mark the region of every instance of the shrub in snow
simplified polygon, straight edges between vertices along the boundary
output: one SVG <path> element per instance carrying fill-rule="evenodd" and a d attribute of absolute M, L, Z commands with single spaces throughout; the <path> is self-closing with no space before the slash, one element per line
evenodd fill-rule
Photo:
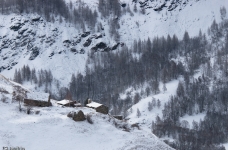
<path fill-rule="evenodd" d="M 131 125 L 132 128 L 136 127 L 136 128 L 140 129 L 139 124 L 137 123 Z"/>
<path fill-rule="evenodd" d="M 152 106 L 155 107 L 156 107 L 156 100 L 153 96 L 152 101 Z"/>
<path fill-rule="evenodd" d="M 1 100 L 1 101 L 5 103 L 6 102 L 8 98 L 4 95 L 2 95 Z"/>
<path fill-rule="evenodd" d="M 26 113 L 29 114 L 31 114 L 31 111 L 32 107 L 28 106 L 30 107 L 27 107 Z"/>
<path fill-rule="evenodd" d="M 137 117 L 139 118 L 141 115 L 141 113 L 139 109 L 137 107 Z"/>
<path fill-rule="evenodd" d="M 130 132 L 130 128 L 126 125 L 123 125 L 123 131 Z"/>
<path fill-rule="evenodd" d="M 41 112 L 37 110 L 38 111 L 35 111 L 36 116 L 37 115 Z"/>
<path fill-rule="evenodd" d="M 153 108 L 153 106 L 151 102 L 148 102 L 148 109 L 150 112 Z"/>
<path fill-rule="evenodd" d="M 190 126 L 188 121 L 187 120 L 183 120 L 182 122 L 181 120 L 181 127 L 184 128 L 189 128 Z"/>
<path fill-rule="evenodd" d="M 163 92 L 165 93 L 167 90 L 165 83 L 163 85 Z"/>
<path fill-rule="evenodd" d="M 0 89 L 0 93 L 10 94 L 9 93 L 6 89 L 5 89 L 1 87 Z"/>
<path fill-rule="evenodd" d="M 73 112 L 69 112 L 67 115 L 67 117 L 72 118 L 73 116 Z"/>
<path fill-rule="evenodd" d="M 157 103 L 157 107 L 160 108 L 161 106 L 161 102 L 158 98 Z"/>

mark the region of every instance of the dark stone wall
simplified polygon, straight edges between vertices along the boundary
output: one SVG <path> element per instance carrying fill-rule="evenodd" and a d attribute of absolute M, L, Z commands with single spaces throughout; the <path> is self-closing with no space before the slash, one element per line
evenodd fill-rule
<path fill-rule="evenodd" d="M 107 106 L 101 105 L 101 106 L 96 108 L 96 112 L 99 112 L 104 114 L 108 114 L 109 108 Z"/>
<path fill-rule="evenodd" d="M 43 107 L 47 107 L 52 106 L 51 102 L 42 101 L 29 99 L 24 99 L 24 103 L 27 105 L 32 106 Z"/>
<path fill-rule="evenodd" d="M 112 116 L 115 118 L 119 120 L 123 120 L 123 116 Z"/>

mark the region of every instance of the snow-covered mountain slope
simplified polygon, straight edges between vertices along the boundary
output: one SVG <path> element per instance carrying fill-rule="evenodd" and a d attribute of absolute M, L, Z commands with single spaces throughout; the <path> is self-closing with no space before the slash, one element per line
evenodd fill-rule
<path fill-rule="evenodd" d="M 144 124 L 148 127 L 145 128 L 151 128 L 151 124 L 153 120 L 154 122 L 156 118 L 156 116 L 162 117 L 162 110 L 164 109 L 164 105 L 169 99 L 171 95 L 175 95 L 176 94 L 176 90 L 179 82 L 179 80 L 173 80 L 175 81 L 168 82 L 166 85 L 167 91 L 164 91 L 162 90 L 163 84 L 160 83 L 160 84 L 159 88 L 161 92 L 158 94 L 152 95 L 148 97 L 141 99 L 137 104 L 133 105 L 132 110 L 129 110 L 129 115 L 128 117 L 130 118 L 129 122 L 133 123 L 137 123 Z M 157 104 L 156 104 L 150 112 L 148 109 L 148 103 L 153 101 L 153 97 L 156 101 L 159 99 L 161 103 L 160 107 L 158 109 Z M 137 114 L 137 109 L 139 109 L 141 116 L 138 117 Z"/>
<path fill-rule="evenodd" d="M 31 98 L 35 99 L 44 100 L 48 99 L 49 95 L 49 93 L 38 92 L 34 92 L 34 89 L 30 88 L 28 88 L 20 84 L 10 80 L 11 79 L 8 79 L 2 75 L 0 73 L 0 101 L 8 103 L 15 102 L 19 100 L 20 98 L 21 102 L 24 98 Z"/>
<path fill-rule="evenodd" d="M 182 38 L 185 31 L 188 31 L 190 36 L 194 36 L 198 34 L 200 29 L 201 29 L 203 33 L 206 33 L 208 28 L 215 19 L 218 23 L 221 20 L 220 15 L 220 7 L 224 6 L 228 7 L 228 0 L 216 0 L 218 1 L 210 0 L 203 0 L 195 1 L 191 0 L 183 6 L 178 3 L 183 3 L 183 1 L 176 2 L 177 4 L 177 8 L 171 11 L 168 10 L 168 6 L 163 9 L 159 11 L 156 11 L 152 8 L 146 8 L 146 15 L 141 15 L 139 7 L 137 13 L 130 17 L 128 16 L 121 18 L 121 24 L 122 38 L 127 39 L 127 41 L 131 42 L 133 38 L 138 39 L 136 38 L 147 39 L 149 35 L 149 37 L 164 36 L 176 34 L 180 38 Z M 158 5 L 157 3 L 162 1 L 155 1 L 151 2 L 147 0 L 143 0 L 151 6 L 154 5 Z M 170 1 L 165 2 L 167 1 L 163 0 L 164 3 L 170 3 Z M 140 6 L 140 1 L 138 1 L 137 6 Z M 131 6 L 133 10 L 133 5 L 131 5 Z M 129 28 L 124 28 L 127 26 Z"/>
<path fill-rule="evenodd" d="M 29 90 L 20 84 L 19 84 L 8 79 L 2 75 L 0 73 L 0 93 L 1 95 L 5 94 L 9 96 L 9 95 L 13 95 L 12 94 L 15 89 L 15 88 L 19 88 L 19 90 L 24 91 L 28 91 L 29 93 Z"/>
<path fill-rule="evenodd" d="M 123 0 L 119 3 L 128 5 L 132 13 L 127 12 L 117 19 L 121 27 L 118 30 L 120 37 L 118 41 L 113 40 L 110 36 L 109 31 L 111 27 L 108 20 L 112 20 L 114 18 L 108 18 L 98 17 L 98 21 L 102 24 L 104 30 L 97 32 L 87 28 L 85 32 L 69 23 L 59 23 L 58 19 L 53 23 L 49 22 L 37 15 L 19 15 L 15 14 L 5 15 L 0 15 L 0 71 L 6 76 L 12 78 L 13 76 L 14 70 L 28 64 L 31 68 L 42 69 L 50 69 L 53 73 L 55 78 L 60 79 L 63 85 L 67 85 L 70 80 L 71 74 L 74 73 L 80 72 L 84 73 L 87 58 L 89 53 L 99 50 L 103 51 L 113 49 L 117 45 L 117 49 L 121 49 L 121 44 L 117 44 L 122 42 L 128 46 L 132 46 L 133 40 L 152 38 L 156 36 L 164 36 L 176 34 L 181 39 L 185 31 L 188 31 L 191 36 L 197 35 L 200 29 L 205 33 L 213 20 L 220 21 L 220 7 L 224 6 L 228 7 L 228 0 L 210 0 L 188 1 L 184 4 L 184 1 L 178 1 L 176 8 L 171 11 L 167 8 L 171 5 L 171 1 L 166 2 L 167 7 L 161 10 L 157 11 L 154 10 L 155 7 L 163 3 L 163 1 L 145 1 L 146 5 L 144 6 L 145 10 L 145 14 L 141 14 L 141 5 L 144 1 L 137 1 L 137 3 L 130 0 Z M 84 3 L 94 10 L 98 8 L 98 0 L 91 1 L 85 1 Z M 73 5 L 77 6 L 77 1 L 72 0 Z M 135 3 L 137 7 L 137 12 L 134 12 Z M 123 7 L 122 10 L 127 9 L 127 7 Z"/>

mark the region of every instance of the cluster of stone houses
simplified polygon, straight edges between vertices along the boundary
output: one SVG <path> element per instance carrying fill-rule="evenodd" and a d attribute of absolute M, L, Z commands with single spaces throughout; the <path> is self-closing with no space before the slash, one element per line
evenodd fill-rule
<path fill-rule="evenodd" d="M 47 107 L 52 106 L 52 104 L 50 98 L 50 94 L 46 93 L 28 92 L 26 94 L 26 98 L 24 98 L 24 104 L 30 106 L 43 107 Z M 96 112 L 102 113 L 104 114 L 108 114 L 109 108 L 106 106 L 102 104 L 95 102 L 94 102 L 89 99 L 87 99 L 85 105 L 85 106 L 96 110 Z M 79 107 L 83 106 L 81 104 L 76 102 L 76 101 L 69 100 L 63 99 L 65 100 L 57 101 L 57 104 L 62 106 L 65 107 Z"/>

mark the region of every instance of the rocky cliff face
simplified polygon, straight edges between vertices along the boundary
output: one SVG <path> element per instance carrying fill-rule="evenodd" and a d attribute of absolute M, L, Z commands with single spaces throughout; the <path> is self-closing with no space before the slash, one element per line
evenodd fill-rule
<path fill-rule="evenodd" d="M 81 31 L 74 27 L 70 24 L 62 24 L 57 22 L 53 23 L 45 21 L 41 16 L 37 15 L 17 15 L 14 14 L 10 15 L 4 15 L 0 16 L 1 20 L 5 20 L 1 23 L 0 30 L 0 72 L 4 72 L 13 70 L 20 67 L 24 64 L 27 64 L 35 68 L 44 68 L 58 71 L 55 73 L 65 72 L 65 68 L 77 71 L 81 71 L 83 72 L 85 65 L 87 54 L 90 53 L 100 51 L 109 51 L 118 49 L 120 46 L 120 42 L 116 42 L 105 36 L 105 32 Z M 65 64 L 61 63 L 65 60 Z M 69 71 L 72 73 L 75 71 Z M 121 43 L 122 47 L 124 45 Z"/>
<path fill-rule="evenodd" d="M 134 3 L 139 3 L 140 7 L 142 8 L 149 9 L 153 9 L 155 11 L 161 11 L 163 10 L 172 11 L 176 9 L 180 10 L 179 11 L 183 9 L 187 4 L 192 5 L 192 2 L 195 2 L 200 0 L 193 1 L 195 0 L 133 0 Z"/>

